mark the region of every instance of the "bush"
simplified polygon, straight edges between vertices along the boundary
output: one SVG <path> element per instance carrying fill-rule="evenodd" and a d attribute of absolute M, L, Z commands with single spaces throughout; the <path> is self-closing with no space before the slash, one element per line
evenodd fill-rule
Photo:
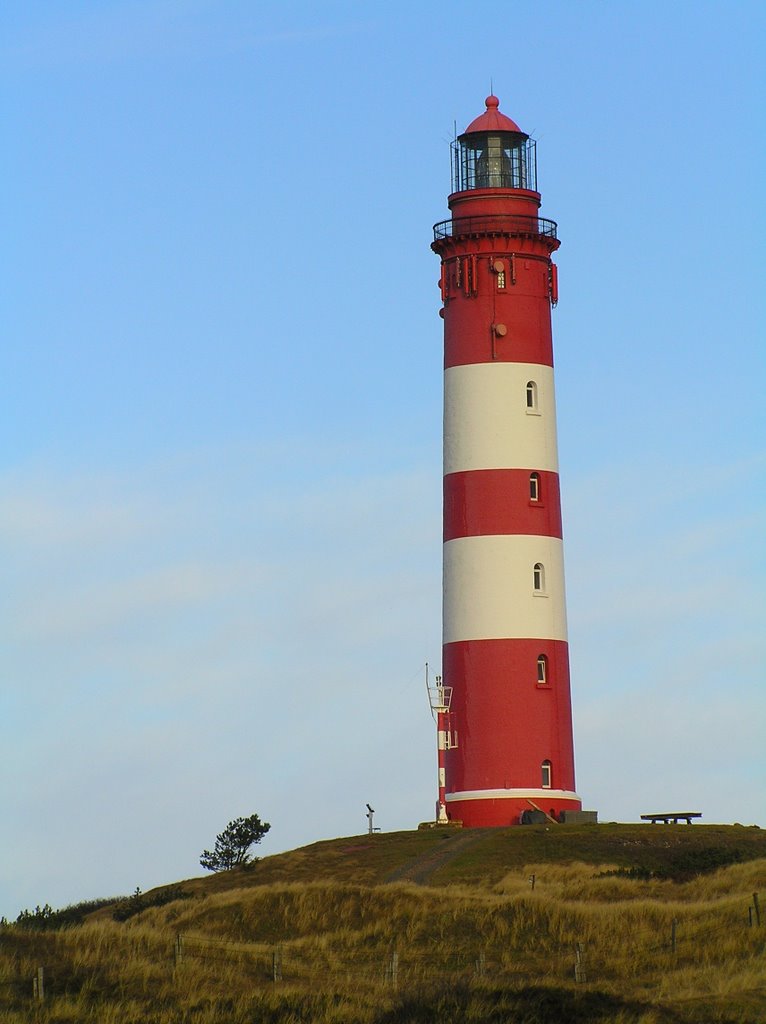
<path fill-rule="evenodd" d="M 112 915 L 114 920 L 122 922 L 150 907 L 158 907 L 177 900 L 189 899 L 193 895 L 177 886 L 169 886 L 150 894 L 144 894 L 138 887 L 131 896 L 120 900 Z"/>
<path fill-rule="evenodd" d="M 36 906 L 34 911 L 22 910 L 15 921 L 15 925 L 25 930 L 53 930 L 82 924 L 88 915 L 97 910 L 115 902 L 115 897 L 88 900 L 69 905 L 59 910 L 54 910 L 47 903 L 42 907 Z"/>
<path fill-rule="evenodd" d="M 260 842 L 263 837 L 270 829 L 270 824 L 262 821 L 256 813 L 246 818 L 240 817 L 229 823 L 225 830 L 217 836 L 214 851 L 204 850 L 200 858 L 200 864 L 207 870 L 218 871 L 227 870 L 253 862 L 254 858 L 248 852 L 251 846 Z"/>

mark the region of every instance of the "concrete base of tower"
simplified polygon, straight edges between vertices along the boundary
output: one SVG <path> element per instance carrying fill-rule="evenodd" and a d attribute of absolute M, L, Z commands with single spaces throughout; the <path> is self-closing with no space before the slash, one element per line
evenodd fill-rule
<path fill-rule="evenodd" d="M 540 810 L 558 820 L 561 811 L 580 811 L 583 805 L 577 794 L 569 791 L 548 789 L 494 789 L 452 793 L 446 795 L 448 819 L 462 821 L 464 827 L 506 827 L 520 824 L 523 811 Z"/>

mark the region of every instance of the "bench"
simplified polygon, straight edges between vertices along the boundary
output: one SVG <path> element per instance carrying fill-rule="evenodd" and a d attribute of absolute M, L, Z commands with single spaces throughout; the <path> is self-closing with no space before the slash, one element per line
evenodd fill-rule
<path fill-rule="evenodd" d="M 681 820 L 685 820 L 687 824 L 691 824 L 693 818 L 702 818 L 702 812 L 668 812 L 666 813 L 658 813 L 644 814 L 640 815 L 641 820 L 647 820 L 653 823 L 660 821 L 666 824 L 670 823 L 677 824 Z"/>

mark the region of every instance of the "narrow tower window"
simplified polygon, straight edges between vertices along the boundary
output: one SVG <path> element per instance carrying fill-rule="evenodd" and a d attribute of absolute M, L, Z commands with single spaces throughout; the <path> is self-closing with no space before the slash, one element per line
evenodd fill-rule
<path fill-rule="evenodd" d="M 529 493 L 530 501 L 535 502 L 540 502 L 540 474 L 534 471 L 530 476 L 529 481 Z"/>
<path fill-rule="evenodd" d="M 535 593 L 541 594 L 545 592 L 545 573 L 544 566 L 540 563 L 535 563 L 533 570 L 533 586 Z"/>
<path fill-rule="evenodd" d="M 538 685 L 546 685 L 548 682 L 548 660 L 545 654 L 539 654 L 537 661 L 537 681 Z"/>
<path fill-rule="evenodd" d="M 537 411 L 538 407 L 538 391 L 536 382 L 532 381 L 528 381 L 526 385 L 526 405 L 527 411 L 532 412 Z"/>
<path fill-rule="evenodd" d="M 551 761 L 546 759 L 542 763 L 541 768 L 542 788 L 551 788 L 552 784 L 552 770 Z"/>
<path fill-rule="evenodd" d="M 490 258 L 489 265 L 491 272 L 496 275 L 496 286 L 498 290 L 504 290 L 506 287 L 506 275 L 505 264 L 503 260 Z"/>

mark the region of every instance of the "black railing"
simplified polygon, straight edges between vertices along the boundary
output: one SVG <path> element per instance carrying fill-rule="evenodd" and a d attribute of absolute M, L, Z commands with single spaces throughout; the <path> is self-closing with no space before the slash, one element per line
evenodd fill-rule
<path fill-rule="evenodd" d="M 433 228 L 435 241 L 451 237 L 478 235 L 503 235 L 533 237 L 543 237 L 557 239 L 557 223 L 543 218 L 517 215 L 508 215 L 500 214 L 452 219 L 437 223 Z"/>

